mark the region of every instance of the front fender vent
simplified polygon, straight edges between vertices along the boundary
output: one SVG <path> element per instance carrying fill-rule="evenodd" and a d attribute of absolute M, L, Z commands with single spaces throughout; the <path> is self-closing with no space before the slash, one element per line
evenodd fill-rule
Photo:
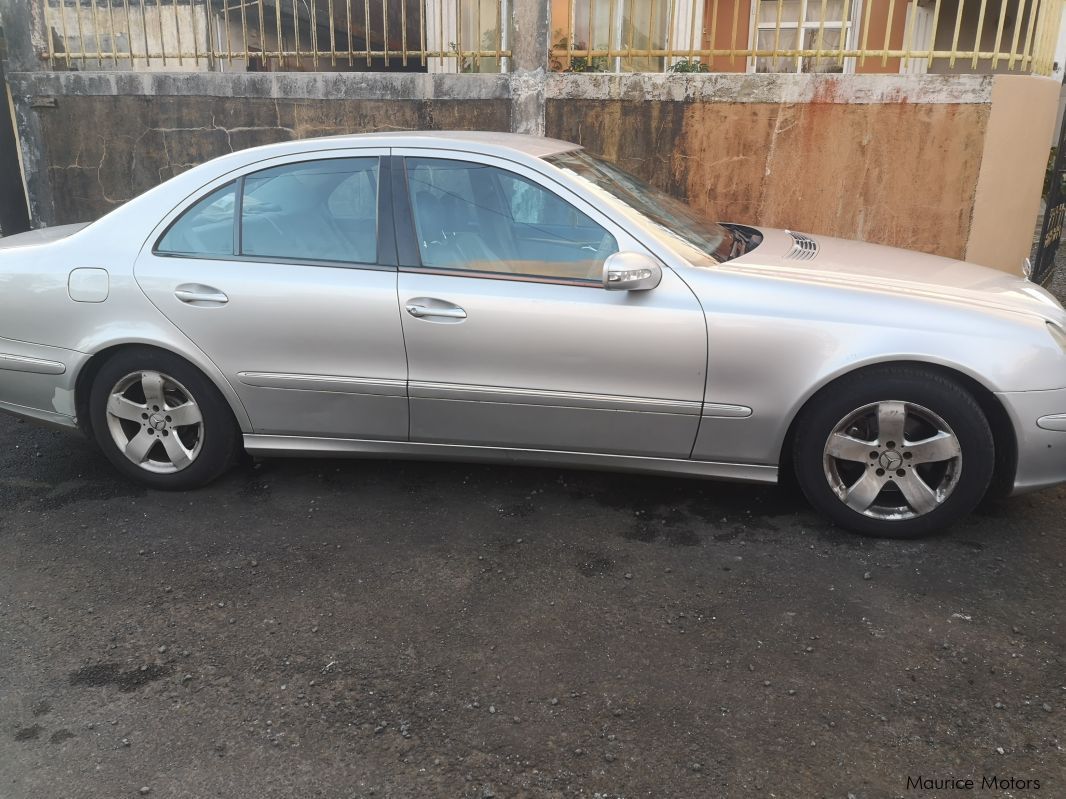
<path fill-rule="evenodd" d="M 805 261 L 811 260 L 818 254 L 819 248 L 817 242 L 809 236 L 791 231 L 785 231 L 790 235 L 793 240 L 793 246 L 784 257 L 787 259 Z"/>

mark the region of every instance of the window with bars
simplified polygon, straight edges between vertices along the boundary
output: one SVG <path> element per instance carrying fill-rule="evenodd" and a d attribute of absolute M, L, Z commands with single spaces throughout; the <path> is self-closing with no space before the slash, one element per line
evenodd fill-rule
<path fill-rule="evenodd" d="M 572 72 L 950 72 L 1015 72 L 1048 75 L 1055 71 L 1058 33 L 1066 0 L 699 0 L 527 0 L 551 5 L 550 69 Z M 506 72 L 510 70 L 511 18 L 519 0 L 24 0 L 34 3 L 40 55 L 52 69 L 163 71 L 325 71 Z"/>
<path fill-rule="evenodd" d="M 566 25 L 571 35 L 566 36 L 561 26 L 556 28 L 553 43 L 553 53 L 559 66 L 573 72 L 661 72 L 684 56 L 670 52 L 680 47 L 698 48 L 705 0 L 567 0 L 553 4 L 553 25 Z M 574 50 L 585 51 L 579 56 L 558 57 Z M 559 18 L 564 14 L 569 18 L 565 21 Z"/>
<path fill-rule="evenodd" d="M 53 68 L 89 70 L 120 69 L 172 71 L 338 71 L 499 72 L 508 70 L 511 0 L 39 0 L 44 56 Z"/>
<path fill-rule="evenodd" d="M 851 71 L 850 60 L 833 54 L 850 48 L 854 20 L 861 14 L 861 0 L 758 0 L 753 6 L 755 46 L 757 51 L 775 51 L 773 56 L 758 56 L 750 60 L 749 71 L 761 72 L 829 73 Z M 792 55 L 796 51 L 814 51 L 814 55 Z"/>

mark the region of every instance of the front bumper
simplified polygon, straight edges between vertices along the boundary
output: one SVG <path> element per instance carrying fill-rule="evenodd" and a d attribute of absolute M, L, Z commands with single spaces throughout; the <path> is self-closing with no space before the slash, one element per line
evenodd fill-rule
<path fill-rule="evenodd" d="M 69 428 L 76 426 L 74 382 L 79 369 L 88 356 L 81 352 L 9 339 L 0 338 L 0 409 L 21 417 Z"/>
<path fill-rule="evenodd" d="M 1066 482 L 1066 389 L 1052 390 L 996 393 L 1010 416 L 1016 432 L 1018 448 L 1018 463 L 1012 493 L 1018 494 Z"/>

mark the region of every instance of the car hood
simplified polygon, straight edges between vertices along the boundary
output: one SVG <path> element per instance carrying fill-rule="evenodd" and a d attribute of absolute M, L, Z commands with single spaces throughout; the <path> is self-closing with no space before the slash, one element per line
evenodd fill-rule
<path fill-rule="evenodd" d="M 719 266 L 724 270 L 841 287 L 887 292 L 895 295 L 980 306 L 1038 315 L 1061 323 L 1066 316 L 1061 305 L 1049 292 L 1025 279 L 993 269 L 957 260 L 890 247 L 828 237 L 793 233 L 786 230 L 759 228 L 764 240 L 752 251 Z"/>
<path fill-rule="evenodd" d="M 28 246 L 33 246 L 45 244 L 65 238 L 87 227 L 91 223 L 77 223 L 43 228 L 0 238 L 0 250 Z"/>

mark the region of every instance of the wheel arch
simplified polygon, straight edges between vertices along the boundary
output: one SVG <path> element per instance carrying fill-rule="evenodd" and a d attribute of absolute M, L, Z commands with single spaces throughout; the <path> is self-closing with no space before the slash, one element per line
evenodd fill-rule
<path fill-rule="evenodd" d="M 221 374 L 212 369 L 205 369 L 203 364 L 197 362 L 178 350 L 154 342 L 134 341 L 124 341 L 110 344 L 97 350 L 82 364 L 75 377 L 74 389 L 75 413 L 78 427 L 87 435 L 92 436 L 92 429 L 89 411 L 89 399 L 93 382 L 103 365 L 120 352 L 135 350 L 152 350 L 179 358 L 198 371 L 219 391 L 229 407 L 241 432 L 249 432 L 251 428 L 246 411 L 229 384 Z"/>
<path fill-rule="evenodd" d="M 915 360 L 902 359 L 868 364 L 833 376 L 823 384 L 817 387 L 794 411 L 784 437 L 778 459 L 780 480 L 793 480 L 793 447 L 797 430 L 797 423 L 804 411 L 825 392 L 844 379 L 889 368 L 905 367 L 941 376 L 956 383 L 970 394 L 981 408 L 991 428 L 995 447 L 995 463 L 992 481 L 986 494 L 993 496 L 1005 496 L 1011 492 L 1017 468 L 1018 446 L 1016 432 L 1007 410 L 993 391 L 974 377 L 959 369 L 946 365 Z"/>

